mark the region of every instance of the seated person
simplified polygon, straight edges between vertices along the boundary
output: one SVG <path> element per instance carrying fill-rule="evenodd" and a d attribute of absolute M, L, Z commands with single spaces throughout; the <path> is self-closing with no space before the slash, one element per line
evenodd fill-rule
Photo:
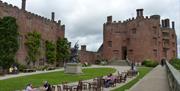
<path fill-rule="evenodd" d="M 9 73 L 11 74 L 13 72 L 13 68 L 11 66 L 9 69 Z"/>
<path fill-rule="evenodd" d="M 36 91 L 32 88 L 32 84 L 28 84 L 25 90 L 26 91 Z"/>
<path fill-rule="evenodd" d="M 110 73 L 107 77 L 106 79 L 105 77 L 105 86 L 106 88 L 113 84 L 116 78 L 114 78 L 116 77 L 111 74 Z"/>
<path fill-rule="evenodd" d="M 46 80 L 44 84 L 45 91 L 51 91 L 51 86 Z"/>

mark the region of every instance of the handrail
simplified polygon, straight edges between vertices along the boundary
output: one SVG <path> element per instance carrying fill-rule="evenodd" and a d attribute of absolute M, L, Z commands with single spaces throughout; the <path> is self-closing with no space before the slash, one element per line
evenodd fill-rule
<path fill-rule="evenodd" d="M 170 64 L 169 63 L 167 60 L 166 63 L 167 74 L 169 82 L 170 90 L 173 91 L 180 91 L 180 72 L 177 70 Z"/>

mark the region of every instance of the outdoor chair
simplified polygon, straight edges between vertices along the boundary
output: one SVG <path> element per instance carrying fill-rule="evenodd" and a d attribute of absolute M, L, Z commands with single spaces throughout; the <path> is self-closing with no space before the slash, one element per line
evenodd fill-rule
<path fill-rule="evenodd" d="M 52 85 L 51 88 L 52 91 L 55 91 L 56 86 L 54 85 Z"/>
<path fill-rule="evenodd" d="M 72 91 L 73 89 L 72 88 L 74 87 L 67 85 L 67 82 L 64 82 L 62 83 L 63 91 Z"/>
<path fill-rule="evenodd" d="M 85 84 L 81 79 L 78 83 L 78 85 L 72 88 L 76 91 L 81 91 L 87 89 L 87 84 Z"/>
<path fill-rule="evenodd" d="M 102 91 L 102 85 L 101 81 L 102 77 L 99 77 L 95 79 L 94 80 L 92 83 L 89 83 L 89 90 L 93 89 L 91 90 L 95 91 Z"/>
<path fill-rule="evenodd" d="M 63 91 L 61 89 L 61 85 L 57 85 L 57 91 Z"/>

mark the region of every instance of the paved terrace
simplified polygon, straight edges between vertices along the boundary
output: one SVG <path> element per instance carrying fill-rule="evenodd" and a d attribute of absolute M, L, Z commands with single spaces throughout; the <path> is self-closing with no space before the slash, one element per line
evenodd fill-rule
<path fill-rule="evenodd" d="M 165 66 L 163 67 L 162 67 L 159 65 L 150 72 L 142 79 L 137 83 L 129 90 L 127 91 L 170 91 L 168 81 L 166 70 Z"/>

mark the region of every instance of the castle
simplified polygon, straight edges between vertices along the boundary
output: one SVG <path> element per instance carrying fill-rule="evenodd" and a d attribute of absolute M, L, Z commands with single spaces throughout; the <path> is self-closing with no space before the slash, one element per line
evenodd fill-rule
<path fill-rule="evenodd" d="M 132 18 L 122 22 L 121 21 L 115 22 L 117 21 L 112 21 L 112 16 L 107 16 L 107 22 L 103 26 L 103 43 L 97 52 L 86 51 L 86 45 L 82 45 L 79 54 L 79 58 L 81 62 L 95 63 L 95 60 L 104 59 L 111 61 L 114 60 L 124 60 L 128 59 L 135 62 L 141 62 L 147 59 L 152 59 L 158 61 L 164 58 L 170 59 L 176 57 L 177 57 L 177 38 L 175 30 L 175 24 L 173 21 L 170 28 L 170 19 L 165 19 L 161 20 L 159 15 L 153 15 L 149 17 L 147 16 L 143 16 L 143 9 L 137 9 L 137 14 L 136 18 Z M 18 30 L 20 34 L 19 41 L 20 47 L 16 55 L 16 59 L 22 64 L 26 64 L 27 49 L 24 44 L 25 42 L 27 33 L 34 31 L 38 31 L 41 35 L 42 39 L 41 40 L 41 50 L 44 51 L 44 44 L 46 40 L 52 41 L 56 41 L 58 37 L 64 38 L 65 30 L 65 25 L 62 25 L 60 19 L 57 23 L 54 19 L 56 14 L 53 11 L 51 15 L 51 19 L 48 19 L 33 13 L 29 12 L 25 10 L 26 6 L 26 0 L 22 0 L 22 8 L 20 9 L 17 7 L 10 4 L 4 3 L 0 0 L 0 18 L 7 16 L 11 16 L 16 18 L 19 26 Z M 44 65 L 45 59 L 44 53 L 43 51 L 40 58 L 36 64 L 39 65 Z"/>
<path fill-rule="evenodd" d="M 19 36 L 19 43 L 20 47 L 16 55 L 16 60 L 22 64 L 26 64 L 27 49 L 25 45 L 26 37 L 27 33 L 34 31 L 36 31 L 40 33 L 41 35 L 41 48 L 42 54 L 40 58 L 37 62 L 36 65 L 44 65 L 45 61 L 45 52 L 44 54 L 45 46 L 44 47 L 46 39 L 47 40 L 55 42 L 56 41 L 58 37 L 64 38 L 65 29 L 65 25 L 61 25 L 61 21 L 60 20 L 57 22 L 53 19 L 55 18 L 55 14 L 53 11 L 52 14 L 51 19 L 48 19 L 33 13 L 29 12 L 25 10 L 26 6 L 26 0 L 22 0 L 22 8 L 20 9 L 17 7 L 10 4 L 5 3 L 1 1 L 0 2 L 0 18 L 4 17 L 5 16 L 11 16 L 16 18 L 16 21 L 18 25 L 18 30 L 20 35 Z"/>
<path fill-rule="evenodd" d="M 143 9 L 137 9 L 137 14 L 136 18 L 132 18 L 122 22 L 121 21 L 115 22 L 117 21 L 112 21 L 112 16 L 108 16 L 107 18 L 107 22 L 103 24 L 103 43 L 100 48 L 100 53 L 103 59 L 104 58 L 110 60 L 123 60 L 128 59 L 135 62 L 141 62 L 146 59 L 150 59 L 154 60 L 159 61 L 164 58 L 170 59 L 176 57 L 177 57 L 177 38 L 175 30 L 175 24 L 176 23 L 172 22 L 172 27 L 170 27 L 170 20 L 168 19 L 164 19 L 161 23 L 160 16 L 158 15 L 153 15 L 149 17 L 148 16 L 144 17 L 143 14 Z"/>

